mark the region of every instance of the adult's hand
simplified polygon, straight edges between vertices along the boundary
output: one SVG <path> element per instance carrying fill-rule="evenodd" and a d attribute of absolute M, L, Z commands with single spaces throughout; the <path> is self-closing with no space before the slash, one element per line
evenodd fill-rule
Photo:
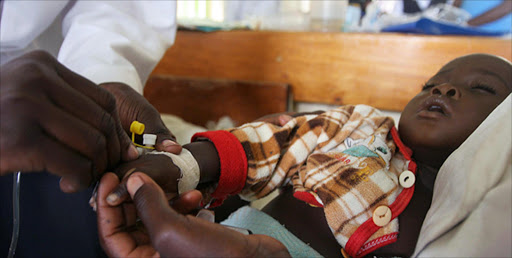
<path fill-rule="evenodd" d="M 104 249 L 110 257 L 152 257 L 158 252 L 151 246 L 150 237 L 140 221 L 136 220 L 136 210 L 133 202 L 126 202 L 116 207 L 111 206 L 105 202 L 110 191 L 119 184 L 119 180 L 116 174 L 110 173 L 106 173 L 101 180 L 97 194 L 97 222 L 102 234 L 100 241 Z M 196 211 L 199 206 L 202 197 L 200 191 L 195 190 L 182 194 L 173 204 L 173 208 L 180 213 L 187 214 Z"/>
<path fill-rule="evenodd" d="M 106 174 L 102 179 L 98 194 L 98 230 L 100 238 L 100 243 L 109 256 L 119 257 L 136 256 L 187 256 L 198 257 L 203 256 L 230 257 L 234 256 L 238 257 L 257 256 L 265 257 L 272 256 L 289 256 L 286 247 L 276 240 L 270 237 L 262 235 L 244 235 L 235 231 L 214 223 L 189 215 L 184 216 L 169 206 L 163 192 L 154 181 L 145 174 L 137 172 L 131 175 L 127 182 L 128 190 L 145 229 L 141 230 L 130 230 L 135 222 L 135 210 L 128 211 L 121 206 L 112 207 L 106 203 L 105 199 L 107 194 L 118 184 L 117 177 L 111 174 Z"/>
<path fill-rule="evenodd" d="M 156 149 L 160 151 L 165 151 L 177 154 L 181 153 L 181 145 L 176 144 L 176 138 L 168 129 L 163 122 L 159 113 L 143 96 L 127 85 L 122 83 L 104 83 L 99 85 L 111 93 L 112 93 L 116 99 L 117 107 L 122 125 L 125 131 L 129 133 L 130 124 L 134 121 L 138 121 L 146 125 L 144 133 L 153 134 L 157 135 Z"/>
<path fill-rule="evenodd" d="M 20 170 L 25 172 L 45 170 L 61 177 L 60 187 L 63 192 L 75 192 L 88 186 L 109 168 L 113 168 L 122 160 L 127 161 L 137 158 L 138 154 L 121 125 L 117 113 L 114 97 L 107 91 L 83 77 L 72 72 L 47 53 L 42 51 L 34 51 L 11 61 L 1 66 L 0 99 L 0 175 Z"/>

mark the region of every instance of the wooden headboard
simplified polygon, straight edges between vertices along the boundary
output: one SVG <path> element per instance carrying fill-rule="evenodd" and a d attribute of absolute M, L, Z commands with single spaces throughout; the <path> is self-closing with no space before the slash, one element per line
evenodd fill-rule
<path fill-rule="evenodd" d="M 237 125 L 253 121 L 265 115 L 287 111 L 291 103 L 291 97 L 289 85 L 282 83 L 278 83 L 258 81 L 250 81 L 223 79 L 207 79 L 191 77 L 183 77 L 168 75 L 151 75 L 144 89 L 144 95 L 157 110 L 161 113 L 176 115 L 193 124 L 205 126 L 208 121 L 217 122 L 222 116 L 229 116 L 233 121 Z"/>
<path fill-rule="evenodd" d="M 419 90 L 422 84 L 444 64 L 453 58 L 467 54 L 481 52 L 499 55 L 512 60 L 512 39 L 480 37 L 409 35 L 401 34 L 384 34 L 301 32 L 251 31 L 234 31 L 206 33 L 190 31 L 178 31 L 175 44 L 168 51 L 153 72 L 153 76 L 167 75 L 197 77 L 206 79 L 219 78 L 231 80 L 262 81 L 289 84 L 295 101 L 321 103 L 337 105 L 348 104 L 369 104 L 381 109 L 400 111 L 405 105 Z"/>

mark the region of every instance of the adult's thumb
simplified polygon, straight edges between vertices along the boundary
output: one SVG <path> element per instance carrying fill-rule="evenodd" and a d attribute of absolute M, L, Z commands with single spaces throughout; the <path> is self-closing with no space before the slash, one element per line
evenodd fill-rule
<path fill-rule="evenodd" d="M 182 147 L 177 143 L 176 138 L 168 128 L 167 128 L 160 115 L 152 106 L 148 106 L 149 111 L 144 113 L 139 118 L 145 125 L 145 133 L 150 134 L 156 135 L 156 141 L 155 148 L 159 151 L 164 151 L 176 154 L 180 154 Z M 155 112 L 148 112 L 153 110 Z"/>
<path fill-rule="evenodd" d="M 156 234 L 162 226 L 169 222 L 169 219 L 179 216 L 170 207 L 163 191 L 150 177 L 140 172 L 136 172 L 129 176 L 127 183 L 127 189 L 135 205 L 139 215 L 150 235 Z"/>
<path fill-rule="evenodd" d="M 136 172 L 129 177 L 127 181 L 127 189 L 132 199 L 134 199 L 135 195 L 137 192 L 145 183 L 144 179 L 148 180 L 145 177 L 143 180 L 144 175 L 141 173 Z"/>

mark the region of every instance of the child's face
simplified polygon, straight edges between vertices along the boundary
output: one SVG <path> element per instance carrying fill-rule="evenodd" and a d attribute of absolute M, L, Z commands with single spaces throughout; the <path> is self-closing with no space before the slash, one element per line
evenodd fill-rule
<path fill-rule="evenodd" d="M 410 101 L 402 112 L 399 124 L 400 135 L 405 144 L 411 148 L 415 154 L 417 153 L 434 167 L 440 167 L 444 161 L 478 126 L 491 112 L 498 105 L 509 95 L 512 89 L 512 64 L 493 56 L 478 54 L 474 54 L 455 59 L 447 64 L 425 84 L 421 92 Z"/>

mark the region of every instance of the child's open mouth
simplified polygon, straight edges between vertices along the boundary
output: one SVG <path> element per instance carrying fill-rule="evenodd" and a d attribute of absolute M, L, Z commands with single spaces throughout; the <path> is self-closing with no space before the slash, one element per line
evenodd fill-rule
<path fill-rule="evenodd" d="M 432 105 L 428 107 L 427 110 L 433 112 L 438 112 L 444 115 L 445 113 L 442 107 L 438 105 Z"/>
<path fill-rule="evenodd" d="M 435 96 L 431 96 L 423 101 L 418 111 L 422 117 L 428 118 L 432 118 L 449 117 L 451 113 L 451 107 L 447 101 L 447 100 L 441 97 Z"/>

